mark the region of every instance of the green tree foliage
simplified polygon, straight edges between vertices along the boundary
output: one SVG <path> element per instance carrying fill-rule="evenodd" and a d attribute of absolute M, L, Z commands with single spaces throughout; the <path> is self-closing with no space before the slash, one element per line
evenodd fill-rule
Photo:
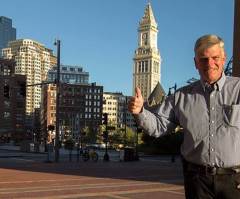
<path fill-rule="evenodd" d="M 96 132 L 91 128 L 89 127 L 85 127 L 83 130 L 84 133 L 83 140 L 84 143 L 96 143 L 97 141 L 97 132 Z"/>
<path fill-rule="evenodd" d="M 147 135 L 149 134 L 144 133 L 142 137 L 143 143 L 140 147 L 140 150 L 146 153 L 153 154 L 179 154 L 180 152 L 180 147 L 183 141 L 183 132 L 182 132 L 178 131 L 180 132 L 168 134 L 164 136 L 157 138 Z"/>
<path fill-rule="evenodd" d="M 108 133 L 108 141 L 111 147 L 116 148 L 120 146 L 118 145 L 122 145 L 124 144 L 125 132 L 125 128 L 120 128 L 116 126 L 115 125 L 115 130 L 109 130 Z M 136 131 L 132 130 L 131 128 L 127 127 L 126 130 L 126 145 L 129 146 L 135 146 L 136 140 Z M 99 131 L 97 135 L 97 143 L 103 143 L 103 133 L 106 129 L 105 125 L 101 125 L 103 126 L 100 126 Z M 138 143 L 140 143 L 142 142 L 141 138 L 141 134 L 139 134 L 138 139 Z M 108 125 L 111 126 L 111 124 Z"/>
<path fill-rule="evenodd" d="M 116 148 L 117 147 L 121 144 L 123 145 L 124 144 L 125 134 L 125 128 L 117 128 L 116 130 L 112 131 L 109 132 L 109 141 L 110 145 Z M 129 146 L 134 146 L 135 144 L 135 140 L 136 132 L 134 132 L 131 128 L 127 127 L 126 130 L 126 145 Z"/>

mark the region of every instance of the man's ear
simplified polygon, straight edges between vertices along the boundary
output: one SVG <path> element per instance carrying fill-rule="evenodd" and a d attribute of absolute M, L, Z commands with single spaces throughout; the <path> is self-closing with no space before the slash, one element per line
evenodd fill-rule
<path fill-rule="evenodd" d="M 194 60 L 195 68 L 198 69 L 197 64 L 196 57 L 194 57 Z"/>
<path fill-rule="evenodd" d="M 223 56 L 224 65 L 227 59 L 226 53 L 224 53 L 224 58 Z"/>

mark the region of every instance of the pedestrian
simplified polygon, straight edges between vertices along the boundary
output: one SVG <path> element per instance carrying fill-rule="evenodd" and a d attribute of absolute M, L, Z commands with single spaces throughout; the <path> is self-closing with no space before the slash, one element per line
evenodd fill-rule
<path fill-rule="evenodd" d="M 131 98 L 128 105 L 128 109 L 134 116 L 138 124 L 150 135 L 157 137 L 172 132 L 179 125 L 183 128 L 184 138 L 181 148 L 181 153 L 183 161 L 183 166 L 185 193 L 187 199 L 240 199 L 240 78 L 224 76 L 224 66 L 226 59 L 226 53 L 224 49 L 224 42 L 218 35 L 204 35 L 196 41 L 194 50 L 195 56 L 194 58 L 195 66 L 198 71 L 200 76 L 200 80 L 179 89 L 174 94 L 167 97 L 164 102 L 157 107 L 154 111 L 150 112 L 143 107 L 143 99 L 140 88 L 136 88 L 135 96 Z"/>

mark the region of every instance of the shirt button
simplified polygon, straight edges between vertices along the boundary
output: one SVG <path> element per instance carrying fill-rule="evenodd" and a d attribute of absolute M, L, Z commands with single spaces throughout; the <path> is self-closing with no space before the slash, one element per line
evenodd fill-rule
<path fill-rule="evenodd" d="M 211 149 L 212 153 L 214 150 L 212 147 Z"/>
<path fill-rule="evenodd" d="M 215 135 L 211 134 L 212 137 Z"/>
<path fill-rule="evenodd" d="M 216 108 L 213 107 L 210 109 L 214 110 Z"/>
<path fill-rule="evenodd" d="M 213 97 L 215 95 L 212 94 L 209 96 Z"/>
<path fill-rule="evenodd" d="M 215 166 L 215 163 L 212 163 L 212 166 Z"/>
<path fill-rule="evenodd" d="M 214 123 L 213 119 L 211 122 L 212 123 Z"/>

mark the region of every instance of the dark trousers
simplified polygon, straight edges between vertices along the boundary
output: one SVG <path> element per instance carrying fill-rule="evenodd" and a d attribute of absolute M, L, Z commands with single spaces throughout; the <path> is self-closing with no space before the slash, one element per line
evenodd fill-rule
<path fill-rule="evenodd" d="M 200 172 L 194 170 L 188 169 L 186 161 L 184 164 L 183 162 L 184 182 L 186 199 L 240 199 L 240 173 L 226 174 L 216 174 L 214 175 L 206 173 Z"/>

